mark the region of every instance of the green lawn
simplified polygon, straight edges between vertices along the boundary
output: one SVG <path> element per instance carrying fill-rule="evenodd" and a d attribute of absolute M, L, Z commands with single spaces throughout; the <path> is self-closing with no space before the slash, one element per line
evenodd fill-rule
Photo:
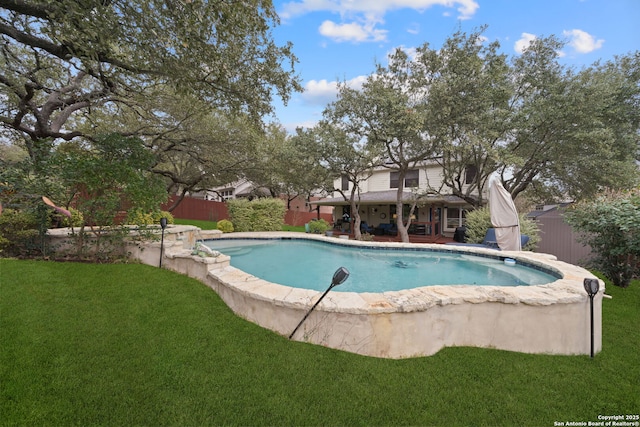
<path fill-rule="evenodd" d="M 609 286 L 607 292 L 614 298 L 604 300 L 604 350 L 593 359 L 586 356 L 528 355 L 489 349 L 447 348 L 430 357 L 400 360 L 370 358 L 292 341 L 236 317 L 213 291 L 193 279 L 153 267 L 136 264 L 104 265 L 7 260 L 0 260 L 0 425 L 52 426 L 89 425 L 130 426 L 290 425 L 365 426 L 430 425 L 553 426 L 555 422 L 598 422 L 598 415 L 632 415 L 640 413 L 640 281 L 635 281 L 628 290 Z"/>

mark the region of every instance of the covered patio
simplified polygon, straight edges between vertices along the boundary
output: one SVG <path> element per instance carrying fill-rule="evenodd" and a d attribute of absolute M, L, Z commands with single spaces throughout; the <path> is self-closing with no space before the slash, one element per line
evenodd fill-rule
<path fill-rule="evenodd" d="M 414 212 L 409 230 L 409 238 L 412 243 L 443 243 L 452 242 L 455 229 L 463 224 L 465 208 L 469 206 L 467 202 L 457 196 L 447 195 L 433 195 L 429 196 L 421 196 L 418 204 Z M 397 223 L 398 217 L 396 205 L 397 191 L 392 190 L 361 193 L 357 203 L 361 220 L 361 231 L 372 235 L 374 241 L 400 241 L 397 231 Z M 335 197 L 313 202 L 316 206 L 334 206 L 333 235 L 347 235 L 354 238 L 353 227 L 354 221 L 349 201 L 341 197 Z M 416 195 L 410 191 L 404 191 L 403 196 L 404 207 L 403 214 L 405 222 L 409 213 L 409 208 L 415 199 Z"/>

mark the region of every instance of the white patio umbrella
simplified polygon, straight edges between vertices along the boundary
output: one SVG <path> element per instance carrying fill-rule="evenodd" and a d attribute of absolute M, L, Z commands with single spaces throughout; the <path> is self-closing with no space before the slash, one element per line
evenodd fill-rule
<path fill-rule="evenodd" d="M 494 172 L 489 179 L 489 204 L 491 220 L 496 232 L 496 237 L 497 243 L 501 250 L 517 251 L 521 251 L 521 242 L 519 216 L 512 198 L 510 194 L 503 186 L 498 174 Z"/>

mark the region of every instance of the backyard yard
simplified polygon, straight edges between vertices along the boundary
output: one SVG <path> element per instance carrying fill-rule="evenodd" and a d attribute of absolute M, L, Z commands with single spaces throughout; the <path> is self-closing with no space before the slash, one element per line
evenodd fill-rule
<path fill-rule="evenodd" d="M 627 290 L 608 285 L 606 292 L 614 298 L 603 300 L 603 350 L 592 359 L 587 356 L 532 355 L 478 348 L 447 348 L 430 357 L 396 360 L 370 358 L 298 342 L 294 342 L 235 316 L 215 293 L 200 282 L 172 272 L 138 264 L 100 265 L 0 259 L 0 425 L 210 426 L 219 425 L 365 426 L 430 425 L 550 426 L 603 421 L 603 417 L 623 415 L 635 424 L 640 410 L 640 283 L 636 279 Z"/>

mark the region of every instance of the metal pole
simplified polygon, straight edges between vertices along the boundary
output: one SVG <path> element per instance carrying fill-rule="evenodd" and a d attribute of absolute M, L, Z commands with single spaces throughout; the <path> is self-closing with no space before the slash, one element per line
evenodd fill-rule
<path fill-rule="evenodd" d="M 164 239 L 164 228 L 162 229 L 161 238 L 161 247 L 159 263 L 159 268 L 162 268 L 163 249 Z"/>
<path fill-rule="evenodd" d="M 593 358 L 594 356 L 594 313 L 593 309 L 594 299 L 594 295 L 590 295 L 590 318 L 591 336 L 590 357 Z"/>
<path fill-rule="evenodd" d="M 160 225 L 162 230 L 161 237 L 161 247 L 159 264 L 159 268 L 163 267 L 162 266 L 163 251 L 164 241 L 164 236 L 165 228 L 167 227 L 168 221 L 166 217 L 162 217 L 161 219 L 160 217 Z"/>
<path fill-rule="evenodd" d="M 313 306 L 306 314 L 290 335 L 288 339 L 291 339 L 295 333 L 306 319 L 309 315 L 316 307 L 328 293 L 332 288 L 343 283 L 349 276 L 349 271 L 343 267 L 339 267 L 335 272 L 333 276 L 331 284 L 323 294 Z"/>
<path fill-rule="evenodd" d="M 299 323 L 291 334 L 290 333 L 289 339 L 291 339 L 295 333 L 310 314 L 322 300 L 334 286 L 333 284 L 329 286 L 329 287 L 318 300 L 313 306 L 306 314 L 302 320 Z"/>
<path fill-rule="evenodd" d="M 599 289 L 599 280 L 595 278 L 585 278 L 583 282 L 584 287 L 589 297 L 590 301 L 590 320 L 591 336 L 590 355 L 592 359 L 594 356 L 594 317 L 593 304 L 594 296 L 598 293 Z"/>

